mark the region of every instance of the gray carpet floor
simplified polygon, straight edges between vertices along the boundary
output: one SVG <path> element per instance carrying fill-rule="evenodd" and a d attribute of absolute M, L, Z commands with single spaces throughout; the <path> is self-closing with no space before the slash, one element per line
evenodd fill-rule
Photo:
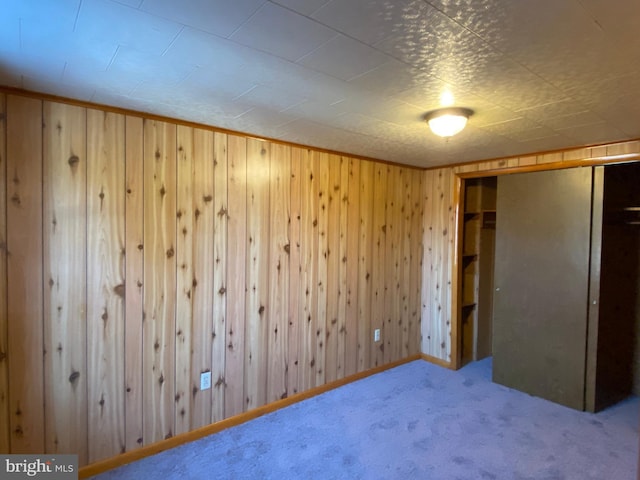
<path fill-rule="evenodd" d="M 640 399 L 633 397 L 597 414 L 580 412 L 491 383 L 491 360 L 487 359 L 469 365 L 458 371 L 452 371 L 421 361 L 412 362 L 353 383 L 211 436 L 94 477 L 99 480 L 156 478 L 169 479 L 448 479 L 561 480 L 632 480 L 636 479 Z"/>

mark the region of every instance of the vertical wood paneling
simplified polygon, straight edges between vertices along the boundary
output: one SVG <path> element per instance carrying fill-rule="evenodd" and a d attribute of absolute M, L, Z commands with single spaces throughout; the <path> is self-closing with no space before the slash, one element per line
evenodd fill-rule
<path fill-rule="evenodd" d="M 326 209 L 326 229 L 321 234 L 326 233 L 326 250 L 324 254 L 326 261 L 326 335 L 326 371 L 325 378 L 327 382 L 337 380 L 339 365 L 343 363 L 344 352 L 339 352 L 339 338 L 340 332 L 339 317 L 341 300 L 345 297 L 340 290 L 340 225 L 341 199 L 341 158 L 336 155 L 328 155 L 328 188 L 326 192 L 326 204 L 321 202 L 321 208 Z"/>
<path fill-rule="evenodd" d="M 252 173 L 247 178 L 247 232 L 248 240 L 246 253 L 247 259 L 247 276 L 245 344 L 245 397 L 247 410 L 266 404 L 268 356 L 268 331 L 270 311 L 268 281 L 269 270 L 268 265 L 270 238 L 269 230 L 270 160 L 269 143 L 250 138 L 247 142 L 247 171 Z"/>
<path fill-rule="evenodd" d="M 301 247 L 301 195 L 302 173 L 301 159 L 306 157 L 306 150 L 292 146 L 291 153 L 290 176 L 290 205 L 289 228 L 289 249 L 290 253 L 289 266 L 289 299 L 288 322 L 288 346 L 287 369 L 287 394 L 291 395 L 299 392 L 299 379 L 300 365 L 299 358 L 301 335 L 301 325 L 304 319 L 299 316 L 300 309 Z"/>
<path fill-rule="evenodd" d="M 403 221 L 400 233 L 401 253 L 401 261 L 399 281 L 401 287 L 398 289 L 400 305 L 399 316 L 400 314 L 400 322 L 398 326 L 399 343 L 398 346 L 398 358 L 406 358 L 409 354 L 409 344 L 410 340 L 409 333 L 409 329 L 412 324 L 411 314 L 412 310 L 411 301 L 411 293 L 413 286 L 411 283 L 411 252 L 413 247 L 412 240 L 417 231 L 414 232 L 413 219 L 412 178 L 410 171 L 404 170 L 401 172 L 402 186 L 400 193 L 401 201 L 400 211 Z"/>
<path fill-rule="evenodd" d="M 191 419 L 191 371 L 192 329 L 197 321 L 201 322 L 203 318 L 195 319 L 193 309 L 194 287 L 193 283 L 194 273 L 193 255 L 195 206 L 193 202 L 196 177 L 194 166 L 194 128 L 178 125 L 176 133 L 177 151 L 176 161 L 177 167 L 176 206 L 176 246 L 175 250 L 177 268 L 175 310 L 175 380 L 174 435 L 190 431 Z M 194 378 L 193 384 L 199 388 L 199 382 Z"/>
<path fill-rule="evenodd" d="M 338 312 L 337 322 L 338 328 L 338 353 L 337 376 L 338 379 L 344 378 L 346 369 L 347 357 L 347 303 L 349 296 L 348 273 L 347 269 L 348 241 L 348 224 L 349 204 L 348 199 L 350 170 L 349 159 L 345 157 L 340 157 L 340 176 L 333 193 L 340 206 L 339 219 L 338 262 L 339 267 L 338 278 L 338 296 L 337 300 L 338 304 L 337 308 Z"/>
<path fill-rule="evenodd" d="M 9 397 L 11 440 L 11 452 L 16 453 L 42 453 L 45 449 L 44 403 L 43 312 L 42 173 L 42 102 L 31 98 L 7 95 L 7 200 L 7 275 L 11 280 L 7 286 L 8 329 Z"/>
<path fill-rule="evenodd" d="M 432 315 L 438 312 L 433 310 L 433 284 L 432 280 L 437 269 L 434 263 L 434 234 L 433 215 L 435 207 L 434 202 L 434 179 L 437 174 L 436 170 L 429 170 L 424 173 L 424 181 L 422 194 L 424 207 L 423 218 L 424 227 L 423 238 L 423 270 L 422 281 L 421 302 L 422 318 L 436 318 Z M 424 322 L 422 328 L 421 351 L 426 354 L 436 356 L 436 351 L 434 345 L 438 340 L 434 334 L 432 322 Z"/>
<path fill-rule="evenodd" d="M 411 269 L 409 285 L 410 289 L 409 296 L 410 300 L 409 339 L 409 355 L 420 353 L 422 337 L 421 326 L 421 290 L 423 267 L 423 259 L 424 249 L 423 240 L 425 233 L 425 226 L 423 220 L 424 216 L 423 187 L 423 181 L 424 177 L 422 173 L 413 172 L 412 177 L 411 234 L 410 269 Z"/>
<path fill-rule="evenodd" d="M 244 352 L 245 330 L 246 256 L 247 232 L 246 218 L 247 212 L 247 139 L 229 134 L 228 144 L 228 255 L 227 320 L 227 349 L 225 367 L 225 416 L 229 417 L 242 412 L 244 408 Z"/>
<path fill-rule="evenodd" d="M 7 356 L 8 350 L 8 324 L 7 299 L 7 206 L 6 202 L 7 196 L 6 129 L 6 95 L 0 92 L 0 453 L 10 453 L 10 447 L 9 387 L 8 366 Z"/>
<path fill-rule="evenodd" d="M 125 354 L 124 350 L 125 314 L 124 296 L 125 250 L 125 120 L 123 115 L 88 109 L 87 115 L 87 258 L 92 259 L 87 264 L 87 290 L 88 398 L 88 408 L 89 462 L 110 457 L 125 451 Z"/>
<path fill-rule="evenodd" d="M 289 301 L 289 263 L 290 243 L 289 239 L 290 168 L 291 147 L 274 144 L 271 148 L 269 207 L 269 226 L 268 279 L 269 285 L 268 312 L 268 364 L 267 387 L 267 402 L 272 402 L 287 396 L 287 364 Z"/>
<path fill-rule="evenodd" d="M 443 297 L 445 290 L 442 283 L 447 274 L 445 261 L 446 257 L 446 244 L 444 241 L 444 235 L 446 213 L 441 212 L 447 200 L 446 193 L 446 188 L 448 173 L 446 170 L 440 170 L 434 180 L 433 193 L 434 198 L 433 225 L 433 252 L 434 284 L 432 284 L 433 293 L 432 302 L 432 311 L 437 314 L 439 321 L 434 327 L 434 334 L 438 344 L 434 346 L 434 356 L 441 359 L 446 360 L 446 346 L 445 331 L 442 320 L 444 317 L 441 310 L 448 307 L 443 302 Z"/>
<path fill-rule="evenodd" d="M 144 445 L 149 444 L 172 436 L 174 431 L 175 390 L 176 276 L 176 126 L 163 122 L 145 119 L 144 124 L 144 280 L 143 364 L 144 404 Z"/>
<path fill-rule="evenodd" d="M 125 116 L 125 183 L 126 187 L 125 208 L 125 328 L 124 334 L 125 390 L 125 447 L 127 452 L 143 446 L 143 351 L 144 347 L 143 334 L 144 227 L 143 214 L 144 209 L 143 134 L 143 123 L 142 118 Z"/>
<path fill-rule="evenodd" d="M 345 321 L 344 325 L 346 330 L 345 349 L 345 377 L 357 373 L 358 365 L 358 296 L 359 290 L 358 285 L 359 259 L 360 221 L 360 166 L 362 161 L 350 158 L 348 162 L 348 192 L 346 197 L 348 205 L 347 220 L 345 233 L 347 242 L 345 261 L 346 275 L 346 302 Z"/>
<path fill-rule="evenodd" d="M 382 340 L 384 346 L 382 363 L 387 363 L 399 358 L 399 344 L 401 340 L 399 325 L 400 317 L 399 313 L 400 303 L 400 268 L 402 248 L 400 235 L 402 229 L 401 225 L 403 220 L 400 210 L 401 202 L 401 168 L 390 165 L 387 169 L 387 181 L 385 199 L 386 214 L 384 223 L 386 236 L 385 249 L 385 257 L 386 265 L 384 291 L 384 307 L 383 328 L 384 336 Z"/>
<path fill-rule="evenodd" d="M 451 258 L 455 237 L 455 211 L 453 207 L 454 175 L 452 169 L 440 169 L 425 172 L 425 216 L 424 253 L 422 303 L 422 317 L 433 319 L 423 327 L 423 353 L 448 362 L 452 353 L 450 336 L 451 326 L 451 269 L 453 264 Z"/>
<path fill-rule="evenodd" d="M 391 332 L 385 332 L 385 289 L 387 285 L 387 274 L 392 272 L 387 272 L 386 257 L 385 258 L 387 235 L 386 214 L 388 166 L 383 164 L 376 164 L 374 173 L 373 222 L 373 244 L 372 255 L 373 259 L 372 272 L 372 290 L 371 309 L 372 327 L 371 336 L 368 340 L 373 346 L 369 368 L 384 364 L 384 350 L 387 335 L 391 336 Z M 374 343 L 374 333 L 375 329 L 380 329 L 380 341 Z"/>
<path fill-rule="evenodd" d="M 211 351 L 212 390 L 211 395 L 211 420 L 215 422 L 225 418 L 225 370 L 227 302 L 227 270 L 228 254 L 227 231 L 228 213 L 227 184 L 228 167 L 227 160 L 227 134 L 214 133 L 214 163 L 205 160 L 205 164 L 201 169 L 197 168 L 196 172 L 207 172 L 205 176 L 209 178 L 208 171 L 213 163 L 213 183 L 214 199 L 212 225 L 213 231 L 208 226 L 201 231 L 199 247 L 195 250 L 199 252 L 209 248 L 213 236 L 213 262 L 203 258 L 197 262 L 197 268 L 201 268 L 198 277 L 206 281 L 211 275 L 211 268 L 213 268 L 213 325 Z M 203 304 L 199 314 L 204 316 L 209 310 L 209 306 Z M 202 192 L 205 205 L 210 205 L 206 200 L 210 194 Z"/>
<path fill-rule="evenodd" d="M 316 360 L 315 379 L 315 386 L 324 384 L 326 380 L 327 359 L 326 346 L 328 320 L 327 316 L 328 296 L 327 288 L 328 282 L 328 267 L 329 245 L 328 233 L 329 223 L 328 196 L 329 186 L 329 153 L 319 153 L 318 168 L 317 194 L 318 198 L 317 223 L 318 244 L 317 257 L 317 280 L 314 288 L 317 290 L 317 312 L 315 328 L 315 356 Z M 335 360 L 330 359 L 330 363 Z"/>
<path fill-rule="evenodd" d="M 221 349 L 224 355 L 224 322 L 221 332 L 213 327 L 214 317 L 220 320 L 219 301 L 214 309 L 218 296 L 215 292 L 215 282 L 220 280 L 216 274 L 224 271 L 224 267 L 215 257 L 215 250 L 220 248 L 220 234 L 227 236 L 225 230 L 216 235 L 214 228 L 216 220 L 217 192 L 214 186 L 214 174 L 217 152 L 226 183 L 226 136 L 222 135 L 219 144 L 222 151 L 213 150 L 218 146 L 213 132 L 193 128 L 192 146 L 192 196 L 187 199 L 192 205 L 192 258 L 191 297 L 192 312 L 191 335 L 191 370 L 189 375 L 188 400 L 191 414 L 190 430 L 209 424 L 212 420 L 212 405 L 216 405 L 216 418 L 224 414 L 223 387 L 218 383 L 219 377 L 224 375 L 224 362 L 217 361 Z M 212 372 L 212 389 L 200 390 L 200 375 L 208 370 Z M 212 349 L 215 342 L 218 355 L 212 357 Z M 216 402 L 211 401 L 214 395 Z"/>
<path fill-rule="evenodd" d="M 318 272 L 317 268 L 318 256 L 318 177 L 318 167 L 319 153 L 307 151 L 302 158 L 301 213 L 301 225 L 300 238 L 301 244 L 300 255 L 301 259 L 299 316 L 301 337 L 300 344 L 299 366 L 300 370 L 299 381 L 300 390 L 303 391 L 315 386 L 315 380 L 317 364 L 316 352 L 317 292 Z"/>
<path fill-rule="evenodd" d="M 453 279 L 453 271 L 457 266 L 457 260 L 455 256 L 457 249 L 458 225 L 458 214 L 456 206 L 457 198 L 459 199 L 460 179 L 456 177 L 450 169 L 448 169 L 448 189 L 446 207 L 447 222 L 446 235 L 447 249 L 446 255 L 447 261 L 447 273 L 443 280 L 447 292 L 446 299 L 446 317 L 444 322 L 447 333 L 447 351 L 446 356 L 450 362 L 453 354 L 457 354 L 453 347 L 453 323 L 455 319 L 453 308 L 457 308 L 456 294 L 457 290 L 454 290 Z"/>
<path fill-rule="evenodd" d="M 45 406 L 46 433 L 45 448 L 47 452 L 54 453 L 73 451 L 78 453 L 80 464 L 87 463 L 87 393 L 88 377 L 86 351 L 87 346 L 86 311 L 86 229 L 87 225 L 86 202 L 87 165 L 86 160 L 86 109 L 52 102 L 43 102 L 43 218 L 44 279 L 46 286 L 44 290 Z"/>
<path fill-rule="evenodd" d="M 454 259 L 456 233 L 455 212 L 453 202 L 455 177 L 451 169 L 447 169 L 445 175 L 443 175 L 444 184 L 442 194 L 443 201 L 440 207 L 440 213 L 442 216 L 442 234 L 443 250 L 441 254 L 441 262 L 442 268 L 439 283 L 441 290 L 441 311 L 443 316 L 441 320 L 441 326 L 443 334 L 440 347 L 442 351 L 441 358 L 451 361 L 452 348 L 451 335 L 452 328 L 451 324 L 452 318 L 452 296 L 453 296 L 451 279 Z"/>
<path fill-rule="evenodd" d="M 0 322 L 0 350 L 8 349 L 5 374 L 0 354 L 0 409 L 5 388 L 10 427 L 4 430 L 6 450 L 40 453 L 46 448 L 61 453 L 81 452 L 81 465 L 146 445 L 409 354 L 404 338 L 418 338 L 418 317 L 412 329 L 403 316 L 412 291 L 420 290 L 419 266 L 407 274 L 407 257 L 420 254 L 422 239 L 409 238 L 414 225 L 406 210 L 410 197 L 409 178 L 421 178 L 422 172 L 165 122 L 48 102 L 43 133 L 41 101 L 12 96 L 7 107 L 7 181 L 0 168 L 0 188 L 7 185 L 7 283 L 0 302 L 8 302 L 4 323 Z M 372 326 L 378 321 L 388 348 L 375 351 Z M 212 371 L 212 389 L 199 391 L 200 373 Z M 0 132 L 0 167 L 3 160 L 4 138 Z M 42 382 L 24 382 L 25 372 Z M 48 357 L 35 355 L 45 345 Z M 4 227 L 0 198 L 0 235 Z"/>
<path fill-rule="evenodd" d="M 358 330 L 358 343 L 357 366 L 358 372 L 363 371 L 370 367 L 373 335 L 371 318 L 372 314 L 373 286 L 373 236 L 374 188 L 374 179 L 375 172 L 373 163 L 362 161 L 360 165 L 360 205 L 359 226 L 358 289 L 358 314 L 357 318 Z"/>

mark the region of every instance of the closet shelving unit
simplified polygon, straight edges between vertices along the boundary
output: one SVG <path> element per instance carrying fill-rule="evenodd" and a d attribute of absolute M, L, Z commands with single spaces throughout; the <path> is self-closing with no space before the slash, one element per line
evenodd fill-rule
<path fill-rule="evenodd" d="M 462 274 L 460 317 L 462 321 L 462 365 L 491 355 L 491 342 L 492 332 L 491 327 L 493 284 L 493 268 L 496 220 L 496 177 L 477 178 L 465 180 L 461 266 Z"/>

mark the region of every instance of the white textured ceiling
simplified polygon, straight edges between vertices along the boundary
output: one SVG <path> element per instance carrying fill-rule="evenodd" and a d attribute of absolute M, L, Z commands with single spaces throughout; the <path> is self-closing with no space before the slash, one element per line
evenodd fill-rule
<path fill-rule="evenodd" d="M 0 0 L 0 85 L 19 88 L 187 120 L 255 135 L 412 165 L 429 166 L 531 153 L 569 147 L 640 138 L 640 0 L 61 0 Z M 476 110 L 464 132 L 447 141 L 431 134 L 423 120 L 424 112 L 438 107 L 442 91 L 450 90 L 459 105 Z"/>

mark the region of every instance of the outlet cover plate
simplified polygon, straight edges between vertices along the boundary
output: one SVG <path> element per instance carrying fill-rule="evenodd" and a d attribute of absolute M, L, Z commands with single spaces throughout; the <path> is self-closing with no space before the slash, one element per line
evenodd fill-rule
<path fill-rule="evenodd" d="M 207 389 L 211 388 L 211 373 L 212 372 L 209 371 L 201 373 L 200 391 L 201 390 L 207 390 Z"/>

